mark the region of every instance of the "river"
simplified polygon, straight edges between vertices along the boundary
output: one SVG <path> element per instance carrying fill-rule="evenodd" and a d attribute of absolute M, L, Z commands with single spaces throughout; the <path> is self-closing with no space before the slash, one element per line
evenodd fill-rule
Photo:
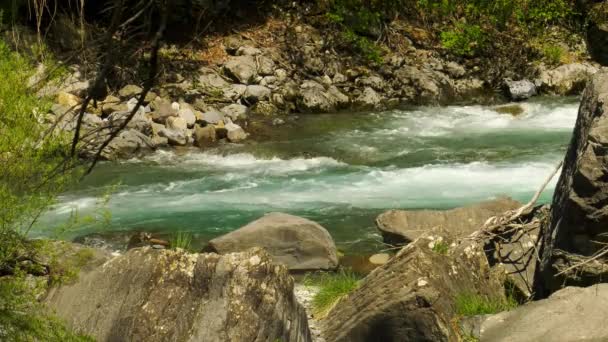
<path fill-rule="evenodd" d="M 102 231 L 106 233 L 142 230 L 170 234 L 177 231 L 191 232 L 198 244 L 239 227 L 267 212 L 278 211 L 296 214 L 317 221 L 328 229 L 342 250 L 363 252 L 377 249 L 380 238 L 374 226 L 374 218 L 384 210 L 392 208 L 450 208 L 504 195 L 526 202 L 563 156 L 575 122 L 578 106 L 578 98 L 546 98 L 520 104 L 525 111 L 517 116 L 497 113 L 493 107 L 472 106 L 423 107 L 374 113 L 303 115 L 293 124 L 277 127 L 269 140 L 238 145 L 228 144 L 202 152 L 195 150 L 178 154 L 168 151 L 159 151 L 143 159 L 102 164 L 76 188 L 61 196 L 58 204 L 42 218 L 34 235 L 48 235 L 48 227 L 66 220 L 76 207 L 81 216 L 96 209 L 100 198 L 110 187 L 114 189 L 107 204 L 111 217 L 109 224 L 98 222 L 81 223 L 69 230 L 67 238 Z M 555 178 L 541 198 L 544 203 L 550 200 L 555 183 Z"/>

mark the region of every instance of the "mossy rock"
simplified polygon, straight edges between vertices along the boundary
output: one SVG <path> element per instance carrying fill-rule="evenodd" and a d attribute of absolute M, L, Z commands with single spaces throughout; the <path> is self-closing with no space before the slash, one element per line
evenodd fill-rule
<path fill-rule="evenodd" d="M 524 113 L 525 111 L 523 107 L 519 105 L 503 105 L 505 106 L 495 107 L 494 110 L 495 111 L 501 114 L 509 114 L 513 116 L 518 116 Z"/>

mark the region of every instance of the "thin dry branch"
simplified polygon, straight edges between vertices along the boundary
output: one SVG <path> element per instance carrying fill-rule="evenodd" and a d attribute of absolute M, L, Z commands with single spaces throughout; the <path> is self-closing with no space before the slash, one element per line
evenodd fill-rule
<path fill-rule="evenodd" d="M 553 171 L 546 179 L 530 201 L 516 210 L 507 212 L 501 216 L 495 216 L 488 219 L 485 223 L 483 228 L 471 234 L 469 238 L 475 239 L 489 234 L 493 234 L 496 230 L 509 224 L 518 219 L 525 214 L 529 213 L 533 208 L 548 184 L 558 172 L 561 168 L 564 161 L 560 161 Z"/>

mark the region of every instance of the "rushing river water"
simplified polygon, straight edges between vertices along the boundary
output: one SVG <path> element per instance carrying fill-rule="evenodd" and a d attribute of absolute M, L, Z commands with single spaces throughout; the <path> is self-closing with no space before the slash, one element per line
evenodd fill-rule
<path fill-rule="evenodd" d="M 449 208 L 503 195 L 527 202 L 563 155 L 576 119 L 578 103 L 576 98 L 543 98 L 521 104 L 525 112 L 515 117 L 494 111 L 492 107 L 472 106 L 429 107 L 373 113 L 302 116 L 295 124 L 276 128 L 276 135 L 269 140 L 238 145 L 227 145 L 203 152 L 194 151 L 180 155 L 166 151 L 160 151 L 142 160 L 102 164 L 76 189 L 62 196 L 58 205 L 41 220 L 43 226 L 65 220 L 74 207 L 82 214 L 93 210 L 108 186 L 119 183 L 107 206 L 112 214 L 110 226 L 102 228 L 107 231 L 142 230 L 168 233 L 178 231 L 192 232 L 197 240 L 203 241 L 235 229 L 267 212 L 278 211 L 300 215 L 319 222 L 331 232 L 338 245 L 344 250 L 363 251 L 372 249 L 378 237 L 373 218 L 388 208 Z M 72 237 L 102 230 L 99 224 L 81 224 L 70 233 Z M 549 201 L 556 179 L 542 196 L 541 201 Z"/>

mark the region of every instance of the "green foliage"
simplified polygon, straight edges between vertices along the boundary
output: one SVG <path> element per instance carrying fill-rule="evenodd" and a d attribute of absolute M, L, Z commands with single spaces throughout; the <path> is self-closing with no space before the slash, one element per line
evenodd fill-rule
<path fill-rule="evenodd" d="M 327 19 L 332 23 L 338 26 L 342 31 L 340 36 L 341 40 L 352 48 L 357 53 L 371 62 L 378 63 L 382 63 L 382 51 L 369 37 L 376 37 L 381 35 L 383 21 L 381 12 L 373 7 L 366 6 L 367 1 L 361 0 L 334 0 L 331 4 L 331 9 L 326 15 Z"/>
<path fill-rule="evenodd" d="M 35 285 L 27 281 L 25 277 L 21 276 L 15 276 L 13 277 L 4 277 L 0 278 L 0 340 L 7 341 L 23 341 L 74 342 L 95 341 L 92 338 L 76 334 L 68 330 L 60 320 L 47 312 L 45 308 L 36 299 L 37 290 Z"/>
<path fill-rule="evenodd" d="M 191 247 L 192 238 L 192 234 L 191 233 L 183 232 L 180 231 L 175 234 L 171 240 L 170 243 L 172 249 L 175 249 L 179 248 L 184 250 L 189 251 Z"/>
<path fill-rule="evenodd" d="M 458 24 L 455 28 L 441 33 L 441 38 L 442 46 L 454 54 L 462 56 L 473 56 L 478 55 L 481 50 L 486 46 L 486 34 L 479 25 Z"/>
<path fill-rule="evenodd" d="M 338 300 L 347 295 L 357 288 L 361 279 L 359 275 L 349 270 L 342 269 L 335 273 L 324 273 L 312 275 L 307 275 L 304 281 L 305 286 L 315 286 L 319 287 L 319 291 L 314 295 L 312 303 L 315 315 L 322 316 L 326 314 Z"/>
<path fill-rule="evenodd" d="M 542 49 L 542 53 L 544 57 L 547 62 L 548 63 L 552 65 L 558 65 L 561 61 L 564 55 L 564 50 L 559 46 L 550 44 L 545 46 Z"/>
<path fill-rule="evenodd" d="M 471 316 L 487 314 L 493 314 L 512 309 L 518 306 L 518 302 L 511 296 L 507 296 L 506 299 L 500 298 L 490 298 L 478 294 L 468 293 L 463 293 L 456 296 L 455 303 L 457 313 L 462 316 Z"/>

